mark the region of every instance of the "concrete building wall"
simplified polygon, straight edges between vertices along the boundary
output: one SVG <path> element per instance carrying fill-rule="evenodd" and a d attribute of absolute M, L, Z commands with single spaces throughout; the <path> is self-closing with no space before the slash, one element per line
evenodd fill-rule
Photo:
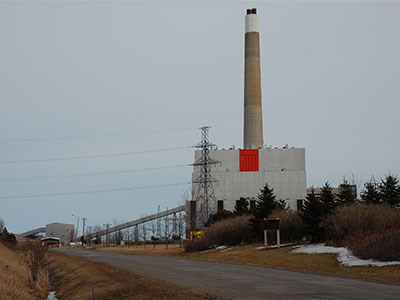
<path fill-rule="evenodd" d="M 74 235 L 74 226 L 73 224 L 69 224 L 59 223 L 55 223 L 47 224 L 46 227 L 46 237 L 55 237 L 60 238 L 60 242 L 63 244 L 68 244 L 73 239 Z"/>
<path fill-rule="evenodd" d="M 224 209 L 233 210 L 236 202 L 240 197 L 243 197 L 256 199 L 260 189 L 264 187 L 266 183 L 273 189 L 277 199 L 285 200 L 290 209 L 297 210 L 297 199 L 305 199 L 306 193 L 305 148 L 287 148 L 283 149 L 259 149 L 259 171 L 253 172 L 240 172 L 240 150 L 216 150 L 210 151 L 210 157 L 222 163 L 211 166 L 212 175 L 218 182 L 213 185 L 216 200 L 224 200 Z M 200 173 L 200 166 L 194 167 L 192 177 L 193 181 L 199 177 Z M 193 199 L 196 199 L 198 188 L 198 184 L 194 183 L 192 187 Z M 195 151 L 195 160 L 199 159 L 201 155 L 201 151 Z M 216 210 L 217 204 L 210 204 L 211 209 Z"/>

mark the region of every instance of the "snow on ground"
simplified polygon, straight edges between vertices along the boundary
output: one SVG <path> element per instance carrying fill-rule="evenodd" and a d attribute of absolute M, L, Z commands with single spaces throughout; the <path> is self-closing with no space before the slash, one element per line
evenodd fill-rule
<path fill-rule="evenodd" d="M 287 247 L 291 245 L 293 245 L 293 243 L 291 244 L 280 244 L 279 246 L 277 245 L 271 245 L 266 247 L 264 246 L 257 247 L 254 249 L 259 250 L 274 249 L 282 247 Z"/>
<path fill-rule="evenodd" d="M 224 250 L 230 247 L 227 247 L 229 246 L 223 245 L 221 246 L 216 247 L 216 250 Z"/>
<path fill-rule="evenodd" d="M 308 245 L 300 246 L 292 250 L 293 253 L 305 253 L 309 254 L 326 253 L 334 253 L 338 254 L 337 258 L 340 263 L 345 266 L 379 266 L 377 267 L 392 265 L 400 265 L 400 261 L 383 262 L 370 259 L 367 260 L 358 258 L 353 255 L 351 251 L 346 248 L 342 247 L 338 247 L 326 246 L 323 244 L 314 244 L 312 245 Z"/>

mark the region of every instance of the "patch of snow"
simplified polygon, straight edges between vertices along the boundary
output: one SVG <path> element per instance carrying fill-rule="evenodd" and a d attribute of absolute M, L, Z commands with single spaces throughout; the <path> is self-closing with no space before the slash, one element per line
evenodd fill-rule
<path fill-rule="evenodd" d="M 294 253 L 304 253 L 308 254 L 329 253 L 333 253 L 338 255 L 337 258 L 340 263 L 345 266 L 376 266 L 380 267 L 383 266 L 396 265 L 400 265 L 400 261 L 396 261 L 384 262 L 371 259 L 365 260 L 367 259 L 360 259 L 353 255 L 351 251 L 346 248 L 342 247 L 338 247 L 326 246 L 323 244 L 315 244 L 311 245 L 308 245 L 297 247 L 291 251 Z"/>
<path fill-rule="evenodd" d="M 53 291 L 49 293 L 46 300 L 57 300 L 56 296 L 56 292 L 54 291 Z"/>
<path fill-rule="evenodd" d="M 280 244 L 279 247 L 275 244 L 276 245 L 271 245 L 266 247 L 264 246 L 260 246 L 255 248 L 256 250 L 260 250 L 273 249 L 287 247 L 293 245 L 293 243 L 290 243 L 286 244 Z"/>
<path fill-rule="evenodd" d="M 233 250 L 234 249 L 238 247 L 229 247 L 221 251 L 221 253 Z"/>
<path fill-rule="evenodd" d="M 216 246 L 216 250 L 223 250 L 228 248 L 228 246 L 222 245 L 217 247 Z"/>

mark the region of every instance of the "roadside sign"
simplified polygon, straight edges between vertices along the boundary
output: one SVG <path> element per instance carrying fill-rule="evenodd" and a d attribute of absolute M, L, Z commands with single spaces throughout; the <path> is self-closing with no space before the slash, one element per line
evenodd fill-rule
<path fill-rule="evenodd" d="M 279 228 L 280 223 L 280 219 L 279 218 L 273 219 L 268 219 L 268 221 L 265 217 L 261 222 L 261 227 L 264 231 L 264 242 L 266 249 L 268 245 L 267 236 L 267 230 L 271 230 L 276 231 L 277 237 L 277 243 L 278 249 L 280 246 L 280 226 Z"/>
<path fill-rule="evenodd" d="M 269 230 L 278 230 L 279 228 L 280 223 L 280 219 L 278 218 L 276 219 L 268 219 L 266 225 L 266 229 Z"/>

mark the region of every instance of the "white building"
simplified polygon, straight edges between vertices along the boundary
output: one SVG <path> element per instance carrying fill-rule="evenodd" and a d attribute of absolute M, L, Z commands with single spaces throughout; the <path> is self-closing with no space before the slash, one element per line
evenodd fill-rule
<path fill-rule="evenodd" d="M 290 209 L 297 210 L 298 206 L 298 200 L 304 200 L 306 196 L 305 148 L 291 148 L 286 147 L 278 149 L 251 149 L 211 150 L 210 157 L 220 162 L 211 166 L 211 175 L 216 181 L 212 185 L 217 203 L 209 203 L 210 210 L 215 212 L 221 209 L 233 210 L 237 200 L 241 197 L 248 198 L 251 200 L 256 200 L 257 196 L 266 183 L 273 189 L 277 200 L 285 200 Z M 200 175 L 200 170 L 201 166 L 195 166 L 193 170 L 192 177 L 193 184 L 192 189 L 193 200 L 197 200 L 199 184 L 194 182 Z M 201 151 L 195 151 L 195 162 L 201 157 Z"/>

